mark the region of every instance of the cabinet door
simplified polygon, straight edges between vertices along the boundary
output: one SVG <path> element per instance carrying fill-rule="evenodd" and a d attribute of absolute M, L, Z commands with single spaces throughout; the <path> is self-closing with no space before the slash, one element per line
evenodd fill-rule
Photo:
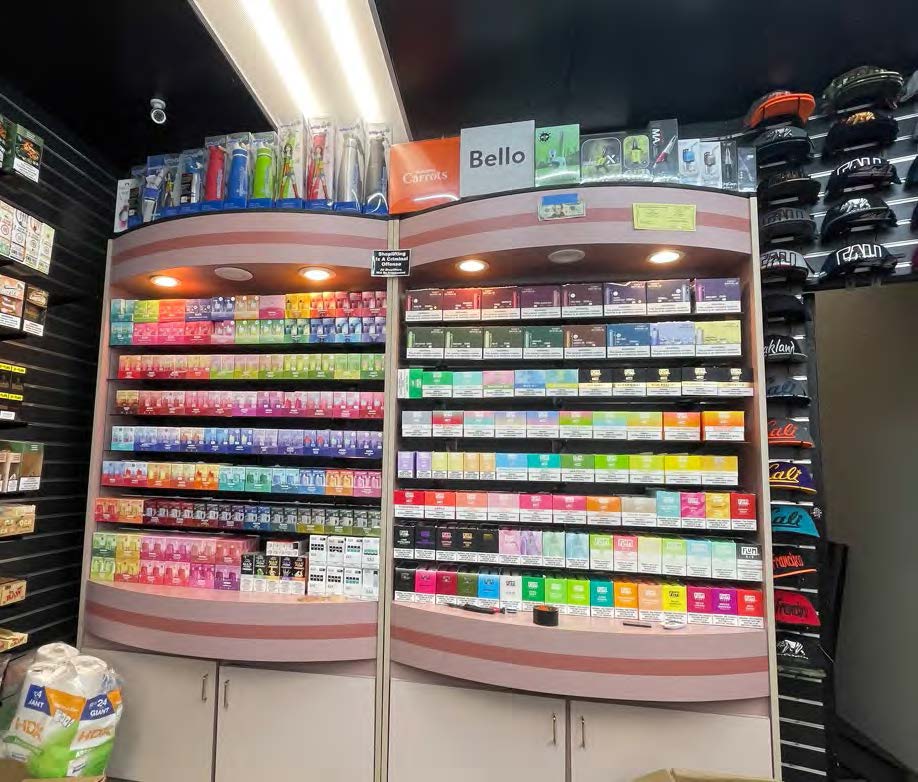
<path fill-rule="evenodd" d="M 114 749 L 107 770 L 108 776 L 133 782 L 210 782 L 212 777 L 213 739 L 216 692 L 216 664 L 211 661 L 119 651 L 86 649 L 86 653 L 94 655 L 108 662 L 123 679 L 124 711 L 117 729 Z M 163 761 L 165 758 L 181 759 L 180 767 Z"/>
<path fill-rule="evenodd" d="M 571 750 L 572 782 L 627 782 L 656 769 L 670 767 L 772 778 L 770 721 L 764 717 L 726 715 L 683 711 L 677 709 L 629 706 L 614 704 L 571 701 Z"/>
<path fill-rule="evenodd" d="M 559 699 L 393 680 L 391 686 L 389 779 L 393 782 L 460 782 L 506 782 L 511 779 L 532 782 L 565 782 L 565 701 Z"/>
<path fill-rule="evenodd" d="M 304 780 L 320 782 L 371 782 L 373 775 L 374 747 L 374 680 L 369 677 L 341 676 L 221 665 L 217 725 L 216 782 L 250 782 L 263 779 Z"/>

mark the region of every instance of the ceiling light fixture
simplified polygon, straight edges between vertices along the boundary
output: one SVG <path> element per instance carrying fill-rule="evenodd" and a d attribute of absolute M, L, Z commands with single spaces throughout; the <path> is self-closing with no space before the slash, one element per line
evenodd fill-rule
<path fill-rule="evenodd" d="M 666 264 L 675 262 L 679 260 L 683 257 L 683 253 L 681 251 L 669 249 L 662 249 L 651 254 L 648 259 L 650 263 L 659 264 Z"/>
<path fill-rule="evenodd" d="M 489 266 L 487 262 L 479 259 L 467 259 L 457 263 L 457 268 L 461 271 L 468 273 L 477 273 L 486 270 Z"/>
<path fill-rule="evenodd" d="M 366 121 L 377 122 L 384 120 L 381 104 L 359 37 L 355 21 L 351 12 L 351 3 L 341 0 L 318 0 L 317 5 L 331 43 L 337 56 L 340 68 L 345 77 L 359 115 Z"/>
<path fill-rule="evenodd" d="M 334 276 L 334 272 L 326 268 L 318 267 L 304 267 L 299 270 L 299 274 L 306 279 L 316 282 L 319 282 L 327 280 Z"/>
<path fill-rule="evenodd" d="M 157 286 L 170 288 L 177 287 L 180 283 L 179 279 L 168 275 L 154 275 L 150 277 L 151 283 Z"/>
<path fill-rule="evenodd" d="M 581 250 L 573 248 L 566 248 L 553 251 L 547 255 L 548 261 L 558 264 L 565 264 L 574 263 L 581 260 L 585 257 L 585 252 Z"/>
<path fill-rule="evenodd" d="M 309 117 L 321 113 L 321 107 L 296 55 L 290 40 L 270 0 L 243 0 L 242 4 L 254 30 L 268 56 L 273 63 L 280 79 L 304 116 Z"/>
<path fill-rule="evenodd" d="M 253 273 L 241 267 L 226 266 L 224 267 L 218 267 L 214 269 L 214 274 L 223 279 L 236 282 L 246 282 L 253 279 Z"/>

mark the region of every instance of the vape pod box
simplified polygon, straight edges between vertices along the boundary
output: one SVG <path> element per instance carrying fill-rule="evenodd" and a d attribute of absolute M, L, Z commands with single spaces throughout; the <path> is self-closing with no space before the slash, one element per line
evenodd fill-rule
<path fill-rule="evenodd" d="M 705 485 L 734 486 L 738 484 L 738 457 L 731 456 L 701 455 L 701 483 Z"/>
<path fill-rule="evenodd" d="M 701 483 L 701 473 L 702 457 L 692 454 L 667 454 L 663 456 L 665 481 L 666 485 L 696 485 Z"/>
<path fill-rule="evenodd" d="M 520 520 L 519 504 L 519 495 L 514 493 L 509 493 L 487 492 L 487 521 L 503 523 L 510 522 L 515 522 Z"/>
<path fill-rule="evenodd" d="M 604 300 L 603 315 L 610 316 L 647 315 L 647 299 L 646 282 L 642 281 L 633 282 L 608 282 L 604 284 Z"/>
<path fill-rule="evenodd" d="M 560 185 L 577 184 L 580 180 L 580 131 L 579 124 L 564 125 L 535 128 L 535 187 L 550 187 Z"/>
<path fill-rule="evenodd" d="M 638 594 L 639 619 L 643 621 L 656 622 L 662 621 L 663 617 L 662 613 L 663 609 L 662 600 L 662 586 L 656 583 L 638 582 Z"/>
<path fill-rule="evenodd" d="M 650 141 L 650 161 L 651 175 L 654 182 L 662 182 L 675 183 L 679 181 L 678 128 L 678 121 L 673 118 L 663 120 L 655 120 L 649 123 L 648 130 Z"/>
<path fill-rule="evenodd" d="M 523 610 L 523 601 L 522 578 L 519 573 L 503 571 L 500 576 L 499 601 L 501 607 L 512 609 L 518 611 Z"/>
<path fill-rule="evenodd" d="M 523 342 L 522 346 L 523 358 L 530 359 L 540 358 L 545 359 L 559 359 L 565 356 L 565 329 L 560 326 L 528 326 L 523 329 Z"/>
<path fill-rule="evenodd" d="M 464 430 L 464 416 L 463 411 L 436 410 L 430 413 L 431 417 L 431 436 L 435 438 L 448 437 L 462 437 Z"/>
<path fill-rule="evenodd" d="M 646 282 L 647 298 L 647 315 L 684 314 L 689 314 L 691 310 L 690 281 L 686 279 L 674 279 L 672 280 L 654 280 Z"/>
<path fill-rule="evenodd" d="M 593 439 L 593 413 L 590 411 L 562 411 L 557 414 L 558 420 L 558 433 L 554 436 L 566 439 Z"/>
<path fill-rule="evenodd" d="M 562 296 L 562 318 L 596 317 L 603 315 L 604 293 L 602 284 L 591 284 L 578 283 L 563 285 L 561 290 Z"/>
<path fill-rule="evenodd" d="M 471 438 L 493 438 L 495 435 L 495 413 L 492 411 L 484 411 L 480 410 L 474 411 L 465 411 L 463 422 L 463 436 Z"/>
<path fill-rule="evenodd" d="M 623 179 L 633 181 L 651 181 L 650 158 L 650 137 L 646 134 L 629 134 L 624 137 L 622 144 L 622 157 Z"/>
<path fill-rule="evenodd" d="M 565 578 L 551 575 L 546 575 L 545 580 L 545 603 L 558 608 L 561 612 L 565 612 L 565 608 L 567 601 L 567 586 Z"/>
<path fill-rule="evenodd" d="M 546 396 L 545 378 L 546 378 L 545 370 L 514 370 L 513 375 L 514 380 L 513 395 L 516 397 L 542 397 Z M 488 396 L 486 387 L 485 396 Z"/>
<path fill-rule="evenodd" d="M 520 288 L 520 314 L 523 319 L 558 319 L 562 316 L 561 303 L 561 287 L 556 285 L 543 285 L 539 286 L 525 286 Z"/>
<path fill-rule="evenodd" d="M 712 541 L 704 539 L 696 540 L 690 539 L 686 541 L 686 574 L 688 577 L 705 578 L 712 578 Z"/>
<path fill-rule="evenodd" d="M 562 568 L 566 567 L 565 550 L 565 532 L 561 531 L 546 530 L 542 532 L 542 562 L 543 566 L 550 567 Z"/>
<path fill-rule="evenodd" d="M 622 501 L 620 497 L 599 495 L 601 496 L 586 496 L 587 525 L 621 526 L 622 521 Z M 596 455 L 598 459 L 602 455 Z"/>
<path fill-rule="evenodd" d="M 614 616 L 613 585 L 611 581 L 595 577 L 591 577 L 590 582 L 590 615 L 596 617 L 611 618 Z"/>
<path fill-rule="evenodd" d="M 523 574 L 521 578 L 522 588 L 522 597 L 523 609 L 531 611 L 533 605 L 543 604 L 545 601 L 545 578 L 539 575 Z"/>
<path fill-rule="evenodd" d="M 756 499 L 754 494 L 731 493 L 731 507 L 730 511 L 731 521 L 731 529 L 734 531 L 754 531 L 756 528 Z"/>
<path fill-rule="evenodd" d="M 476 601 L 478 597 L 478 586 L 479 574 L 465 569 L 460 569 L 457 574 L 456 602 L 463 604 Z"/>
<path fill-rule="evenodd" d="M 629 459 L 629 470 L 631 482 L 637 484 L 664 484 L 665 456 L 662 454 L 630 454 Z"/>
<path fill-rule="evenodd" d="M 526 437 L 533 439 L 557 439 L 559 435 L 559 415 L 558 411 L 548 410 L 542 410 L 538 411 L 530 411 L 526 412 Z"/>
<path fill-rule="evenodd" d="M 447 398 L 453 396 L 453 391 L 454 373 L 449 371 L 423 371 L 421 375 L 421 397 L 426 398 Z"/>
<path fill-rule="evenodd" d="M 443 357 L 480 360 L 483 353 L 483 329 L 475 327 L 454 327 L 445 329 Z"/>
<path fill-rule="evenodd" d="M 343 596 L 344 580 L 344 567 L 336 565 L 326 565 L 326 594 L 329 596 Z M 418 571 L 423 570 L 419 566 Z"/>
<path fill-rule="evenodd" d="M 604 358 L 606 354 L 607 328 L 601 325 L 582 326 L 563 326 L 564 358 Z"/>
<path fill-rule="evenodd" d="M 537 481 L 556 482 L 562 480 L 563 473 L 562 456 L 559 454 L 547 454 L 531 453 L 527 455 L 527 480 L 532 481 Z"/>
<path fill-rule="evenodd" d="M 561 454 L 561 480 L 564 482 L 586 482 L 591 483 L 595 481 L 595 459 L 593 454 Z"/>
<path fill-rule="evenodd" d="M 478 575 L 478 592 L 475 600 L 475 604 L 485 607 L 495 607 L 499 604 L 500 596 L 500 575 L 495 571 L 481 570 Z"/>
<path fill-rule="evenodd" d="M 542 531 L 538 530 L 527 530 L 523 529 L 520 535 L 520 550 L 521 564 L 525 566 L 541 566 L 543 558 L 542 551 Z"/>
<path fill-rule="evenodd" d="M 523 331 L 522 327 L 504 326 L 492 326 L 484 328 L 483 337 L 483 358 L 488 359 L 519 359 L 523 357 Z"/>
<path fill-rule="evenodd" d="M 687 540 L 680 538 L 663 538 L 661 546 L 661 563 L 662 567 L 661 571 L 662 575 L 687 576 Z"/>
<path fill-rule="evenodd" d="M 697 442 L 701 440 L 702 425 L 703 417 L 706 413 L 674 411 L 663 412 L 663 439 L 667 441 L 680 441 Z"/>
<path fill-rule="evenodd" d="M 609 370 L 612 382 L 612 396 L 634 398 L 647 396 L 647 380 L 651 377 L 649 368 L 623 367 L 616 367 Z"/>
<path fill-rule="evenodd" d="M 694 585 L 690 585 L 686 587 L 687 619 L 688 624 L 713 624 L 713 615 L 712 604 L 713 590 L 709 587 Z"/>
<path fill-rule="evenodd" d="M 627 440 L 645 440 L 656 441 L 663 440 L 663 413 L 656 411 L 636 411 L 627 413 Z"/>
<path fill-rule="evenodd" d="M 705 441 L 729 441 L 742 442 L 745 438 L 745 423 L 743 411 L 703 411 L 701 417 Z"/>
<path fill-rule="evenodd" d="M 737 626 L 739 623 L 737 612 L 737 590 L 732 588 L 718 588 L 712 588 L 712 604 L 713 624 L 724 626 Z"/>
<path fill-rule="evenodd" d="M 696 324 L 696 356 L 740 356 L 742 352 L 742 337 L 741 320 L 723 320 L 700 322 Z"/>
<path fill-rule="evenodd" d="M 748 627 L 760 629 L 764 627 L 764 600 L 762 591 L 757 589 L 736 589 L 738 625 L 742 627 Z"/>
<path fill-rule="evenodd" d="M 625 496 L 621 498 L 622 508 L 622 526 L 657 527 L 656 499 L 652 496 Z"/>
<path fill-rule="evenodd" d="M 618 619 L 638 619 L 638 584 L 632 581 L 616 579 L 613 583 L 614 603 L 614 616 Z"/>
<path fill-rule="evenodd" d="M 456 569 L 440 567 L 437 571 L 436 578 L 436 595 L 435 602 L 442 605 L 452 603 L 457 593 L 458 581 Z"/>
<path fill-rule="evenodd" d="M 762 554 L 760 545 L 755 543 L 737 542 L 735 548 L 735 566 L 737 579 L 747 581 L 761 581 L 763 577 Z"/>
<path fill-rule="evenodd" d="M 507 287 L 483 288 L 480 293 L 481 319 L 486 320 L 520 320 L 520 302 L 519 289 L 516 285 Z"/>
<path fill-rule="evenodd" d="M 586 577 L 580 578 L 566 578 L 566 604 L 564 607 L 564 613 L 572 615 L 585 616 L 590 616 L 590 582 Z"/>
<path fill-rule="evenodd" d="M 707 529 L 716 530 L 731 530 L 730 507 L 730 497 L 729 493 L 723 492 L 705 492 L 706 522 Z"/>
<path fill-rule="evenodd" d="M 650 357 L 650 324 L 643 324 L 632 323 L 607 325 L 607 357 L 612 358 L 645 358 Z"/>
<path fill-rule="evenodd" d="M 578 369 L 551 369 L 545 371 L 545 380 L 546 396 L 551 397 L 574 397 L 578 395 Z"/>
<path fill-rule="evenodd" d="M 698 278 L 694 282 L 695 313 L 741 313 L 741 287 L 739 278 Z"/>
<path fill-rule="evenodd" d="M 442 315 L 442 321 L 474 321 L 481 320 L 481 309 L 480 288 L 449 288 L 443 290 L 441 295 Z"/>
<path fill-rule="evenodd" d="M 459 371 L 444 374 L 449 374 L 451 378 L 451 384 L 449 388 L 449 395 L 455 398 L 482 398 L 483 394 L 483 373 L 479 371 Z M 424 389 L 426 393 L 427 388 L 425 384 Z M 511 396 L 512 394 L 512 383 L 511 385 Z"/>
<path fill-rule="evenodd" d="M 473 392 L 466 395 L 471 398 L 478 396 L 486 398 L 506 398 L 515 396 L 515 372 L 511 370 L 490 370 L 477 374 L 480 378 L 480 390 L 477 395 Z M 469 390 L 474 390 L 474 384 Z"/>
<path fill-rule="evenodd" d="M 611 369 L 605 368 L 581 368 L 578 372 L 578 395 L 585 397 L 611 397 L 613 392 L 612 373 Z"/>
<path fill-rule="evenodd" d="M 702 140 L 699 144 L 699 155 L 700 161 L 699 170 L 700 174 L 699 183 L 704 186 L 718 189 L 722 188 L 721 145 L 719 140 L 708 141 Z"/>
<path fill-rule="evenodd" d="M 645 574 L 660 574 L 662 571 L 662 539 L 658 537 L 639 536 L 638 539 L 638 563 L 637 572 Z"/>
<path fill-rule="evenodd" d="M 536 523 L 543 524 L 549 524 L 553 523 L 553 499 L 551 495 L 547 494 L 519 494 L 519 503 L 520 513 L 519 518 L 520 522 L 530 524 Z"/>
<path fill-rule="evenodd" d="M 695 355 L 695 323 L 688 321 L 657 322 L 651 326 L 651 356 L 656 357 L 690 357 Z"/>
<path fill-rule="evenodd" d="M 587 517 L 586 508 L 586 496 L 582 495 L 552 495 L 553 519 L 555 524 L 574 524 L 581 525 L 586 524 Z"/>
<path fill-rule="evenodd" d="M 662 620 L 669 622 L 678 622 L 683 624 L 687 623 L 687 589 L 685 585 L 681 584 L 665 584 L 661 587 L 662 595 Z"/>
<path fill-rule="evenodd" d="M 633 535 L 615 534 L 613 537 L 613 558 L 614 570 L 617 572 L 634 573 L 638 572 L 638 538 Z"/>
<path fill-rule="evenodd" d="M 706 499 L 704 492 L 680 492 L 681 512 L 681 527 L 684 529 L 693 529 L 697 530 L 707 528 L 706 520 L 707 516 Z"/>
<path fill-rule="evenodd" d="M 605 533 L 589 533 L 589 568 L 592 570 L 609 571 L 613 570 L 613 542 L 612 535 Z"/>
<path fill-rule="evenodd" d="M 444 351 L 446 339 L 446 330 L 438 327 L 414 327 L 407 329 L 406 344 L 406 358 L 431 358 L 440 359 L 444 358 Z"/>

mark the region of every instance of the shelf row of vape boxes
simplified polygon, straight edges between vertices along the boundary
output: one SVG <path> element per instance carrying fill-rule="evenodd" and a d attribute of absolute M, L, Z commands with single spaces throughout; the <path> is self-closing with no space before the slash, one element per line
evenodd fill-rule
<path fill-rule="evenodd" d="M 49 273 L 54 241 L 55 229 L 49 225 L 3 201 L 0 201 L 0 256 L 7 257 L 28 267 L 46 274 Z"/>
<path fill-rule="evenodd" d="M 116 322 L 152 323 L 245 320 L 305 319 L 347 317 L 373 317 L 386 315 L 386 290 L 374 291 L 341 291 L 309 292 L 268 295 L 250 294 L 246 295 L 191 299 L 138 300 L 130 299 L 115 299 L 111 300 L 110 321 Z"/>
<path fill-rule="evenodd" d="M 472 604 L 487 607 L 504 607 L 520 611 L 531 611 L 535 605 L 553 605 L 564 614 L 656 622 L 666 620 L 696 624 L 764 628 L 764 601 L 761 589 L 739 589 L 731 587 L 664 584 L 653 581 L 583 577 L 566 578 L 561 574 L 522 573 L 515 571 L 469 568 L 419 566 L 415 567 L 397 567 L 395 573 L 395 601 L 452 605 Z"/>
<path fill-rule="evenodd" d="M 8 363 L 0 362 L 0 421 L 6 421 L 17 420 L 20 415 L 22 403 L 24 399 L 24 384 L 27 371 L 25 367 Z"/>
<path fill-rule="evenodd" d="M 330 469 L 310 469 L 283 467 L 244 466 L 209 463 L 180 463 L 133 461 L 107 461 L 103 462 L 102 485 L 130 488 L 155 488 L 204 491 L 224 491 L 347 496 L 376 498 L 381 496 L 381 472 L 370 470 Z"/>
<path fill-rule="evenodd" d="M 111 451 L 276 455 L 303 455 L 342 458 L 382 458 L 382 432 L 366 430 L 323 430 L 177 427 L 112 426 Z"/>
<path fill-rule="evenodd" d="M 125 415 L 152 416 L 285 417 L 318 418 L 379 419 L 383 417 L 384 393 L 363 391 L 230 391 L 208 390 L 142 390 L 118 389 L 115 396 L 116 413 Z"/>
<path fill-rule="evenodd" d="M 680 321 L 603 325 L 447 327 L 409 327 L 406 334 L 406 359 L 469 359 L 473 360 L 621 358 L 692 357 L 733 357 L 742 355 L 741 320 L 713 320 L 700 322 Z"/>
<path fill-rule="evenodd" d="M 40 443 L 22 441 L 0 440 L 0 493 L 8 493 L 22 491 L 37 491 L 40 487 L 44 453 L 44 446 Z"/>
<path fill-rule="evenodd" d="M 394 555 L 396 559 L 543 567 L 729 580 L 762 581 L 762 554 L 760 545 L 725 539 L 689 539 L 565 530 L 541 530 L 497 528 L 474 528 L 453 524 L 434 525 L 397 523 L 394 528 Z"/>
<path fill-rule="evenodd" d="M 0 508 L 0 538 L 31 533 L 35 531 L 36 513 L 36 506 L 32 504 L 2 504 Z"/>
<path fill-rule="evenodd" d="M 658 368 L 627 367 L 585 368 L 463 371 L 432 371 L 419 368 L 398 369 L 398 397 L 403 399 L 440 398 L 612 397 L 745 397 L 754 395 L 751 369 L 730 367 L 690 367 Z"/>
<path fill-rule="evenodd" d="M 739 460 L 737 456 L 701 454 L 609 454 L 454 452 L 398 451 L 397 472 L 399 478 L 409 478 L 459 480 L 604 483 L 682 485 L 735 486 L 739 483 Z"/>
<path fill-rule="evenodd" d="M 348 353 L 330 354 L 315 353 L 301 354 L 190 354 L 165 355 L 147 354 L 132 354 L 119 356 L 117 379 L 168 380 L 196 380 L 245 381 L 281 379 L 290 380 L 382 380 L 385 372 L 384 355 L 380 353 Z"/>
<path fill-rule="evenodd" d="M 370 317 L 351 317 L 308 319 L 242 320 L 149 323 L 117 322 L 111 324 L 110 345 L 181 345 L 264 344 L 310 344 L 343 343 L 356 344 L 381 343 L 385 342 L 385 316 Z"/>
<path fill-rule="evenodd" d="M 291 503 L 274 504 L 152 497 L 98 497 L 94 503 L 94 520 L 98 523 L 140 524 L 178 527 L 192 529 L 215 529 L 256 532 L 274 532 L 292 534 L 318 534 L 329 533 L 360 536 L 369 535 L 378 537 L 381 523 L 381 511 L 373 508 Z M 0 506 L 1 511 L 16 506 Z"/>
<path fill-rule="evenodd" d="M 408 290 L 405 297 L 405 322 L 431 322 L 576 318 L 610 316 L 661 315 L 700 313 L 741 313 L 741 286 L 738 278 L 689 279 L 550 285 Z"/>
<path fill-rule="evenodd" d="M 42 289 L 5 275 L 0 275 L 0 326 L 39 336 L 43 336 L 48 304 L 48 292 Z"/>
<path fill-rule="evenodd" d="M 402 519 L 448 520 L 497 523 L 564 524 L 702 530 L 756 531 L 756 499 L 753 494 L 730 492 L 686 492 L 658 490 L 646 496 L 608 496 L 450 491 L 405 489 L 393 491 L 394 517 Z"/>
<path fill-rule="evenodd" d="M 744 411 L 710 411 L 694 412 L 672 411 L 599 411 L 563 410 L 511 411 L 466 410 L 407 410 L 402 412 L 401 437 L 437 437 L 477 438 L 621 440 L 642 441 L 730 441 L 741 442 L 745 440 Z"/>

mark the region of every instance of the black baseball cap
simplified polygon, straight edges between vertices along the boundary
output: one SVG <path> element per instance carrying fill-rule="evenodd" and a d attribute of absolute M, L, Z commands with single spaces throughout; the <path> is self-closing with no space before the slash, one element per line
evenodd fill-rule
<path fill-rule="evenodd" d="M 918 185 L 918 156 L 912 162 L 906 175 L 904 186 L 907 188 L 912 188 Z M 918 123 L 916 123 L 916 130 L 918 130 Z"/>
<path fill-rule="evenodd" d="M 756 150 L 756 161 L 759 168 L 777 163 L 800 164 L 808 162 L 814 153 L 812 143 L 805 129 L 793 126 L 782 126 L 769 129 L 757 136 L 753 143 Z"/>
<path fill-rule="evenodd" d="M 817 573 L 815 550 L 784 545 L 774 545 L 773 550 L 773 575 L 775 580 L 784 579 L 791 579 L 805 575 Z"/>
<path fill-rule="evenodd" d="M 816 229 L 815 221 L 807 210 L 794 207 L 780 207 L 766 212 L 760 217 L 759 233 L 761 242 L 766 243 L 785 240 L 800 242 L 810 241 L 815 237 Z"/>
<path fill-rule="evenodd" d="M 801 672 L 809 676 L 824 677 L 828 664 L 827 657 L 822 648 L 818 639 L 784 630 L 776 630 L 776 652 L 777 664 L 781 669 L 791 672 Z"/>
<path fill-rule="evenodd" d="M 820 278 L 824 280 L 844 277 L 861 272 L 869 272 L 890 273 L 895 267 L 899 256 L 888 250 L 885 246 L 875 243 L 864 242 L 852 244 L 834 251 L 829 255 L 824 263 L 820 273 Z"/>
<path fill-rule="evenodd" d="M 878 189 L 887 187 L 892 184 L 899 184 L 900 180 L 895 166 L 886 159 L 881 157 L 860 157 L 849 161 L 836 168 L 829 178 L 826 189 L 826 198 L 834 199 L 849 190 L 860 189 Z"/>
<path fill-rule="evenodd" d="M 775 400 L 797 402 L 803 404 L 808 404 L 810 399 L 806 382 L 789 377 L 766 377 L 766 398 L 769 400 Z"/>
<path fill-rule="evenodd" d="M 882 198 L 874 194 L 865 194 L 850 197 L 830 208 L 826 214 L 821 227 L 821 240 L 825 242 L 849 234 L 852 229 L 866 227 L 876 229 L 896 226 L 896 215 Z"/>
<path fill-rule="evenodd" d="M 890 115 L 880 111 L 866 110 L 856 112 L 836 121 L 830 128 L 825 140 L 823 151 L 824 155 L 833 156 L 848 148 L 865 145 L 889 146 L 894 141 L 898 133 L 898 122 Z"/>
<path fill-rule="evenodd" d="M 878 105 L 894 108 L 903 88 L 904 78 L 900 73 L 871 64 L 854 68 L 833 79 L 824 91 L 822 98 L 827 112 L 865 104 Z"/>
<path fill-rule="evenodd" d="M 769 459 L 769 484 L 772 489 L 779 489 L 810 494 L 817 494 L 812 474 L 808 465 L 785 459 Z"/>
<path fill-rule="evenodd" d="M 805 281 L 811 272 L 809 265 L 802 254 L 791 250 L 779 249 L 774 249 L 761 253 L 760 260 L 761 279 L 763 283 L 794 280 L 799 281 Z"/>
<path fill-rule="evenodd" d="M 763 305 L 766 318 L 781 318 L 787 321 L 797 322 L 805 320 L 806 313 L 804 303 L 799 297 L 788 293 L 771 293 L 763 296 Z"/>
<path fill-rule="evenodd" d="M 769 445 L 775 445 L 808 448 L 815 447 L 809 429 L 808 422 L 799 421 L 786 417 L 784 418 L 769 418 L 767 424 Z"/>
<path fill-rule="evenodd" d="M 805 361 L 807 357 L 800 349 L 796 340 L 789 336 L 781 334 L 766 334 L 764 342 L 764 356 L 766 362 L 798 362 Z"/>
<path fill-rule="evenodd" d="M 774 174 L 764 179 L 758 186 L 757 195 L 761 203 L 766 206 L 778 201 L 789 203 L 812 204 L 818 200 L 820 188 L 819 182 L 811 178 L 802 168 L 794 167 Z"/>

